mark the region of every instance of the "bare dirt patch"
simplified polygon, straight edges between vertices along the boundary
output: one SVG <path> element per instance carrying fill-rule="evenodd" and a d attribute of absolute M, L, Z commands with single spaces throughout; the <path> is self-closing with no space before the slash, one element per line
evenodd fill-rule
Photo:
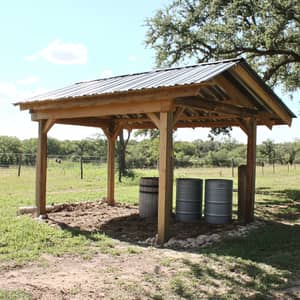
<path fill-rule="evenodd" d="M 187 255 L 183 253 L 164 249 L 155 249 L 150 247 L 141 249 L 141 252 L 133 254 L 123 254 L 120 256 L 98 253 L 93 258 L 86 260 L 81 257 L 77 256 L 66 255 L 62 257 L 54 257 L 49 255 L 45 255 L 37 262 L 31 263 L 23 267 L 11 268 L 0 271 L 0 289 L 7 290 L 21 290 L 30 295 L 30 299 L 62 299 L 66 300 L 73 299 L 166 299 L 164 295 L 170 294 L 169 282 L 175 276 L 178 271 L 178 266 L 179 261 L 188 257 L 193 260 L 197 260 L 197 255 L 191 253 Z M 175 295 L 172 299 L 181 299 Z"/>
<path fill-rule="evenodd" d="M 145 240 L 150 237 L 154 237 L 157 232 L 157 218 L 143 218 L 138 215 L 138 206 L 118 203 L 114 206 L 109 205 L 103 201 L 99 202 L 88 202 L 76 204 L 68 204 L 64 205 L 58 210 L 48 214 L 48 218 L 47 222 L 53 226 L 57 226 L 65 230 L 75 230 L 88 233 L 97 232 L 102 232 L 115 239 L 132 243 Z M 177 222 L 173 215 L 170 223 L 170 233 L 172 237 L 183 239 L 194 237 L 200 234 L 211 233 L 229 230 L 237 226 L 235 223 L 222 226 L 214 226 L 206 224 L 203 221 L 195 223 L 183 223 Z"/>
<path fill-rule="evenodd" d="M 144 247 L 138 246 L 138 242 L 154 236 L 157 230 L 157 220 L 140 218 L 138 214 L 138 206 L 119 204 L 113 207 L 102 201 L 63 205 L 56 211 L 48 214 L 47 224 L 65 230 L 75 231 L 82 234 L 97 232 L 102 232 L 115 239 L 117 249 L 124 249 L 117 254 L 96 252 L 94 256 L 88 259 L 75 255 L 66 255 L 59 257 L 44 255 L 37 261 L 21 267 L 16 267 L 12 265 L 0 266 L 0 290 L 18 290 L 25 291 L 31 299 L 170 299 L 221 299 L 225 295 L 237 295 L 231 299 L 257 299 L 263 295 L 261 291 L 252 284 L 253 266 L 248 262 L 228 260 L 221 256 L 213 255 L 205 255 L 194 249 L 194 252 L 162 248 Z M 171 223 L 171 234 L 176 238 L 189 238 L 205 233 L 221 232 L 233 229 L 238 225 L 234 223 L 222 227 L 206 225 L 202 222 L 191 224 L 178 223 L 173 217 Z M 260 299 L 294 299 L 298 294 L 298 285 L 291 287 L 287 290 L 274 292 L 270 291 L 266 297 Z M 262 279 L 269 274 L 262 268 L 259 273 Z M 134 251 L 128 251 L 134 247 Z"/>
<path fill-rule="evenodd" d="M 122 257 L 118 257 L 102 254 L 98 254 L 90 260 L 84 260 L 80 257 L 70 256 L 59 257 L 45 256 L 39 263 L 35 263 L 19 269 L 11 270 L 7 272 L 0 272 L 0 288 L 13 290 L 20 289 L 26 291 L 30 294 L 32 299 L 135 299 L 135 295 L 131 295 L 132 290 L 127 292 L 123 285 L 135 282 L 140 278 L 142 279 L 144 274 L 148 272 L 154 272 L 155 264 L 155 258 L 151 255 L 137 254 L 139 255 L 122 255 Z"/>

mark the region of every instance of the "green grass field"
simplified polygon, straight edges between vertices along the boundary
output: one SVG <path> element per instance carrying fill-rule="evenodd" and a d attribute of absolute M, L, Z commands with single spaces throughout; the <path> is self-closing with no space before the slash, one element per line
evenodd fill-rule
<path fill-rule="evenodd" d="M 223 259 L 222 271 L 216 271 L 213 266 L 208 265 L 204 268 L 201 264 L 197 265 L 189 261 L 182 261 L 188 271 L 178 274 L 170 284 L 170 289 L 177 295 L 187 299 L 195 299 L 193 292 L 198 280 L 206 280 L 209 285 L 215 275 L 230 287 L 235 296 L 228 299 L 239 299 L 239 282 L 233 282 L 228 273 L 230 268 L 241 268 L 240 272 L 254 279 L 244 284 L 245 289 L 254 289 L 259 297 L 252 299 L 266 299 L 259 296 L 268 293 L 268 289 L 279 289 L 287 286 L 292 281 L 300 275 L 300 170 L 300 166 L 288 168 L 284 166 L 276 166 L 275 175 L 271 167 L 265 167 L 263 173 L 261 168 L 257 168 L 256 191 L 256 217 L 267 220 L 267 225 L 243 238 L 238 238 L 224 241 L 219 245 L 204 249 L 198 252 L 211 263 L 219 264 Z M 73 236 L 71 232 L 59 230 L 37 221 L 28 216 L 17 216 L 17 211 L 20 206 L 34 205 L 35 181 L 35 168 L 24 167 L 19 178 L 16 168 L 0 169 L 0 264 L 7 263 L 18 265 L 22 265 L 39 258 L 42 254 L 46 253 L 58 256 L 68 253 L 80 254 L 84 257 L 90 257 L 97 251 L 109 252 L 113 253 L 114 243 L 110 238 L 100 233 L 93 233 L 92 239 L 82 235 Z M 47 203 L 70 203 L 99 200 L 106 195 L 106 166 L 84 165 L 84 177 L 81 181 L 79 165 L 67 162 L 60 164 L 48 161 L 47 190 Z M 158 176 L 157 170 L 135 170 L 135 177 L 126 179 L 121 183 L 116 183 L 116 199 L 121 202 L 132 203 L 137 203 L 139 178 L 143 176 Z M 202 168 L 200 169 L 175 169 L 175 178 L 187 177 L 208 178 L 231 178 L 231 168 Z M 0 289 L 0 299 L 5 299 L 8 294 Z M 235 169 L 234 186 L 237 187 L 237 171 Z M 235 202 L 236 206 L 236 195 L 234 195 Z"/>

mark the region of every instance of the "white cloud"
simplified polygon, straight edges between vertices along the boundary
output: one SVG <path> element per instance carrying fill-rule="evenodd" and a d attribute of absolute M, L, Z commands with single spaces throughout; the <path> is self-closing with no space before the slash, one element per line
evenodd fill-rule
<path fill-rule="evenodd" d="M 24 85 L 28 85 L 36 83 L 40 80 L 38 77 L 34 76 L 29 76 L 22 79 L 18 80 L 17 79 L 17 84 Z"/>
<path fill-rule="evenodd" d="M 86 46 L 82 44 L 78 43 L 65 43 L 59 40 L 54 40 L 45 48 L 32 55 L 26 56 L 25 59 L 30 61 L 34 61 L 40 57 L 52 63 L 57 64 L 86 64 L 88 57 L 88 52 Z"/>
<path fill-rule="evenodd" d="M 103 78 L 112 77 L 113 73 L 112 70 L 108 69 L 104 70 L 101 72 L 101 73 L 100 77 Z"/>

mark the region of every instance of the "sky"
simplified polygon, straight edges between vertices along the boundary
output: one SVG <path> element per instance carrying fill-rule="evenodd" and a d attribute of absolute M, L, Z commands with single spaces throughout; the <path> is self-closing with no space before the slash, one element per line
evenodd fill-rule
<path fill-rule="evenodd" d="M 22 112 L 12 104 L 25 99 L 30 96 L 66 86 L 77 82 L 111 76 L 147 71 L 155 69 L 155 54 L 153 50 L 146 47 L 144 43 L 147 29 L 145 25 L 145 20 L 153 15 L 156 10 L 167 5 L 171 0 L 155 0 L 147 1 L 129 0 L 125 1 L 77 0 L 30 0 L 24 1 L 14 0 L 6 1 L 0 0 L 0 34 L 1 38 L 0 57 L 0 135 L 16 136 L 21 139 L 37 137 L 37 124 L 31 121 L 28 111 Z M 284 126 L 275 126 L 272 131 L 264 127 L 258 127 L 257 143 L 270 139 L 277 142 L 293 141 L 300 138 L 300 118 L 293 120 L 292 127 Z M 49 132 L 49 136 L 59 139 L 80 139 L 94 136 L 102 131 L 97 129 L 75 126 L 55 125 Z M 182 140 L 207 139 L 209 129 L 181 129 L 176 132 L 175 139 Z M 300 93 L 294 94 L 293 100 L 278 88 L 276 92 L 294 113 L 299 115 L 300 107 Z M 234 129 L 232 137 L 241 142 L 246 142 L 246 137 L 240 129 Z"/>

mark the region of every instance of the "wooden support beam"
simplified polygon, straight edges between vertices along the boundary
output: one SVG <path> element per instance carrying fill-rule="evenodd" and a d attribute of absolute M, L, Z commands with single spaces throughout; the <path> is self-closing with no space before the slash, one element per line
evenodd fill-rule
<path fill-rule="evenodd" d="M 247 166 L 245 165 L 240 165 L 238 168 L 238 219 L 239 223 L 244 224 L 246 223 L 246 218 L 247 214 L 246 211 L 247 191 Z"/>
<path fill-rule="evenodd" d="M 36 121 L 43 119 L 68 119 L 90 117 L 98 117 L 115 115 L 130 114 L 139 114 L 155 112 L 162 111 L 169 111 L 173 110 L 173 102 L 170 98 L 169 100 L 165 100 L 148 102 L 133 102 L 124 103 L 100 104 L 93 106 L 88 107 L 84 107 L 62 108 L 61 109 L 57 108 L 46 110 L 39 110 L 31 112 L 31 120 Z"/>
<path fill-rule="evenodd" d="M 233 71 L 243 82 L 247 84 L 250 89 L 257 95 L 258 95 L 261 100 L 274 112 L 280 118 L 284 121 L 284 123 L 290 126 L 291 126 L 292 119 L 288 112 L 282 107 L 280 105 L 278 101 L 274 101 L 270 95 L 270 93 L 264 88 L 262 86 L 259 82 L 259 81 L 254 78 L 242 65 L 237 65 L 233 70 Z"/>
<path fill-rule="evenodd" d="M 253 118 L 248 118 L 245 120 L 246 126 L 248 139 L 247 146 L 247 170 L 246 174 L 247 180 L 246 192 L 245 215 L 245 222 L 248 223 L 253 221 L 254 217 L 254 213 L 255 191 L 256 165 L 256 143 L 257 131 L 256 120 Z"/>
<path fill-rule="evenodd" d="M 114 194 L 115 184 L 115 141 L 112 137 L 108 137 L 108 141 L 107 158 L 107 201 L 110 205 L 114 206 L 115 204 Z"/>
<path fill-rule="evenodd" d="M 176 98 L 175 102 L 176 105 L 181 105 L 191 107 L 198 108 L 204 111 L 225 114 L 231 114 L 237 115 L 243 118 L 243 117 L 247 117 L 252 116 L 257 114 L 257 111 L 253 109 L 245 108 L 222 102 L 215 101 L 211 100 L 203 100 L 202 98 L 195 96 L 191 97 Z"/>
<path fill-rule="evenodd" d="M 172 179 L 173 181 L 172 156 L 172 148 L 173 112 L 160 112 L 160 149 L 159 172 L 159 190 L 158 213 L 158 243 L 162 244 L 168 239 L 169 231 L 169 223 L 171 207 L 172 200 L 173 184 Z"/>
<path fill-rule="evenodd" d="M 181 116 L 185 109 L 186 108 L 181 106 L 177 107 L 175 113 L 174 112 L 173 123 L 173 127 L 175 126 L 178 121 L 181 117 Z"/>
<path fill-rule="evenodd" d="M 114 195 L 115 187 L 115 142 L 118 135 L 121 129 L 122 128 L 118 125 L 112 123 L 110 127 L 106 128 L 102 128 L 102 129 L 106 136 L 108 141 L 107 146 L 107 199 L 106 199 L 108 203 L 109 204 L 113 206 L 115 205 L 115 199 Z"/>
<path fill-rule="evenodd" d="M 111 121 L 109 119 L 105 119 L 94 117 L 87 117 L 85 118 L 80 118 L 64 119 L 60 119 L 56 120 L 56 123 L 60 124 L 73 125 L 85 126 L 99 128 L 108 127 Z"/>
<path fill-rule="evenodd" d="M 72 98 L 64 98 L 41 101 L 24 102 L 14 103 L 19 106 L 21 110 L 31 109 L 36 110 L 61 109 L 69 109 L 79 107 L 83 108 L 86 107 L 94 107 L 100 104 L 104 105 L 109 104 L 120 104 L 128 102 L 149 102 L 153 103 L 158 102 L 164 99 L 167 100 L 173 99 L 177 97 L 182 97 L 194 95 L 198 95 L 200 87 L 211 85 L 208 83 L 197 83 L 186 86 L 176 86 L 144 89 L 120 92 L 117 93 L 93 95 L 89 96 L 82 96 L 76 97 L 76 101 Z"/>
<path fill-rule="evenodd" d="M 46 184 L 47 162 L 47 132 L 46 128 L 47 122 L 44 120 L 39 121 L 38 132 L 38 144 L 37 148 L 36 171 L 36 198 L 37 216 L 46 215 Z"/>
<path fill-rule="evenodd" d="M 253 107 L 253 103 L 227 78 L 223 75 L 222 74 L 217 76 L 214 80 L 214 82 L 224 90 L 229 96 L 233 101 L 232 104 L 234 103 L 242 106 L 250 108 Z"/>
<path fill-rule="evenodd" d="M 155 113 L 148 113 L 147 115 L 152 122 L 154 123 L 157 128 L 161 127 L 160 126 L 160 120 L 159 116 Z"/>
<path fill-rule="evenodd" d="M 44 133 L 48 133 L 48 132 L 52 127 L 55 123 L 57 121 L 54 119 L 48 119 L 47 121 L 46 119 L 45 125 L 43 131 L 44 129 Z"/>

